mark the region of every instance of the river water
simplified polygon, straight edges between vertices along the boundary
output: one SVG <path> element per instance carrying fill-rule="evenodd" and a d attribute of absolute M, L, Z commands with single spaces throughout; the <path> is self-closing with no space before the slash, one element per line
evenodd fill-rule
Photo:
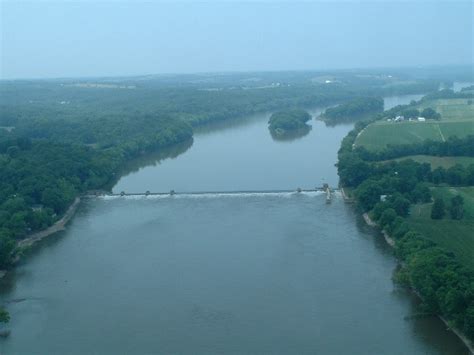
<path fill-rule="evenodd" d="M 85 200 L 66 231 L 48 239 L 0 283 L 0 301 L 6 305 L 12 316 L 10 337 L 0 341 L 0 353 L 8 354 L 294 354 L 462 354 L 466 352 L 459 340 L 436 318 L 406 319 L 416 313 L 417 300 L 409 293 L 396 287 L 390 279 L 397 262 L 380 235 L 363 224 L 357 213 L 337 193 L 330 205 L 320 192 L 304 193 L 256 193 L 94 198 Z M 310 133 L 298 139 L 283 142 L 272 140 L 267 128 L 268 115 L 261 114 L 231 123 L 206 128 L 197 133 L 193 143 L 174 148 L 167 159 L 161 154 L 134 161 L 113 191 L 213 191 L 310 188 L 325 182 L 337 186 L 336 154 L 341 139 L 351 129 L 351 125 L 327 127 L 321 122 L 313 120 Z M 409 96 L 386 99 L 387 106 L 410 101 L 418 97 Z"/>

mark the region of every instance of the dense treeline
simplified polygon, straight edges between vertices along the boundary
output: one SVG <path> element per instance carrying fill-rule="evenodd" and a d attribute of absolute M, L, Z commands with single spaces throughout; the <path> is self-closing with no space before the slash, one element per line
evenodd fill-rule
<path fill-rule="evenodd" d="M 474 90 L 474 85 L 470 85 L 470 86 L 465 87 L 460 90 L 460 92 L 464 94 L 465 93 L 470 93 L 472 94 Z"/>
<path fill-rule="evenodd" d="M 438 168 L 432 171 L 430 164 L 406 160 L 381 163 L 378 160 L 416 154 L 457 155 L 473 155 L 473 136 L 464 139 L 452 138 L 445 142 L 427 142 L 406 146 L 389 147 L 382 153 L 370 153 L 360 148 L 353 149 L 353 145 L 358 134 L 369 122 L 360 122 L 343 140 L 339 153 L 338 171 L 342 185 L 352 187 L 358 205 L 365 211 L 369 212 L 372 219 L 394 239 L 397 256 L 403 261 L 403 267 L 397 276 L 397 280 L 416 290 L 423 300 L 424 311 L 429 314 L 441 314 L 470 338 L 474 340 L 474 274 L 461 265 L 454 255 L 434 244 L 422 235 L 411 230 L 405 218 L 409 215 L 410 204 L 430 202 L 432 198 L 429 186 L 446 182 L 451 185 L 474 185 L 474 165 L 467 167 L 457 165 L 448 169 Z M 408 107 L 401 106 L 393 109 L 391 114 L 400 112 Z M 459 210 L 454 213 L 451 218 L 457 218 Z M 450 209 L 454 209 L 452 201 Z"/>
<path fill-rule="evenodd" d="M 150 116 L 136 117 L 136 121 L 146 125 L 139 129 L 135 126 L 126 124 L 118 129 L 117 137 L 128 137 L 121 141 L 117 138 L 114 145 L 103 149 L 99 149 L 79 144 L 72 144 L 27 138 L 5 133 L 0 137 L 0 268 L 9 267 L 14 257 L 15 240 L 21 239 L 30 233 L 48 227 L 63 214 L 77 195 L 91 189 L 99 189 L 112 179 L 124 162 L 143 153 L 172 145 L 192 138 L 192 128 L 183 121 Z"/>
<path fill-rule="evenodd" d="M 328 105 L 340 103 L 362 96 L 388 95 L 429 92 L 437 89 L 439 82 L 431 80 L 420 80 L 414 81 L 405 74 L 398 79 L 384 77 L 378 74 L 360 76 L 355 73 L 339 73 L 334 76 L 334 82 L 328 85 L 314 80 L 314 76 L 324 73 L 260 73 L 241 75 L 194 76 L 192 75 L 174 78 L 133 78 L 120 80 L 99 80 L 93 85 L 88 81 L 46 81 L 2 82 L 0 86 L 0 126 L 10 126 L 26 133 L 31 133 L 33 125 L 42 132 L 42 137 L 92 144 L 101 142 L 100 137 L 91 134 L 90 130 L 97 120 L 105 120 L 104 125 L 112 125 L 115 117 L 129 117 L 138 114 L 151 114 L 166 115 L 181 119 L 194 126 L 200 124 L 228 119 L 259 112 L 290 108 Z M 188 80 L 185 84 L 179 80 Z"/>
<path fill-rule="evenodd" d="M 303 110 L 286 110 L 284 111 L 279 111 L 272 114 L 269 120 L 269 129 L 272 134 L 279 136 L 283 136 L 288 133 L 292 131 L 299 130 L 306 130 L 311 128 L 305 123 L 311 119 L 311 115 L 307 112 Z"/>
<path fill-rule="evenodd" d="M 427 95 L 422 98 L 422 101 L 427 101 L 437 99 L 451 99 L 458 98 L 471 99 L 473 98 L 473 94 L 471 91 L 467 90 L 456 92 L 450 89 L 446 89 L 434 92 L 433 92 Z"/>
<path fill-rule="evenodd" d="M 378 161 L 392 159 L 412 155 L 448 156 L 469 156 L 474 157 L 474 135 L 470 135 L 464 138 L 459 138 L 456 136 L 451 136 L 445 141 L 439 141 L 427 140 L 411 144 L 397 145 L 390 145 L 381 150 L 374 151 L 370 151 L 362 147 L 356 147 L 355 150 L 362 159 L 369 161 Z"/>
<path fill-rule="evenodd" d="M 304 107 L 333 104 L 347 100 L 360 95 L 355 88 L 337 84 L 329 86 L 319 85 L 304 85 L 284 86 L 266 89 L 225 89 L 213 91 L 195 88 L 157 88 L 147 89 L 139 88 L 126 90 L 73 88 L 67 87 L 49 89 L 54 92 L 56 100 L 45 101 L 42 93 L 32 89 L 30 95 L 23 93 L 20 99 L 9 92 L 4 94 L 0 104 L 0 126 L 15 126 L 19 131 L 32 132 L 32 124 L 36 125 L 35 130 L 45 126 L 42 131 L 45 138 L 60 138 L 63 133 L 68 134 L 64 139 L 77 141 L 89 132 L 91 127 L 99 120 L 104 120 L 106 124 L 115 118 L 125 117 L 129 118 L 138 114 L 159 114 L 181 119 L 194 126 L 200 124 L 234 118 L 245 115 L 284 108 Z M 71 126 L 64 132 L 55 131 L 54 122 L 59 121 L 58 129 L 62 129 L 67 124 Z M 67 131 L 79 130 L 80 134 L 76 137 Z M 94 139 L 89 139 L 84 143 L 95 143 Z M 15 104 L 9 103 L 10 96 Z M 36 100 L 37 95 L 42 99 Z"/>
<path fill-rule="evenodd" d="M 404 234 L 397 241 L 396 255 L 404 262 L 404 266 L 397 276 L 398 280 L 406 285 L 414 288 L 422 295 L 425 312 L 433 314 L 447 315 L 450 322 L 470 338 L 474 339 L 474 295 L 473 274 L 461 266 L 451 254 L 424 238 L 421 234 L 411 231 Z M 401 234 L 399 228 L 393 227 L 395 233 Z"/>
<path fill-rule="evenodd" d="M 327 108 L 322 117 L 326 120 L 332 122 L 337 122 L 352 121 L 355 119 L 360 118 L 367 114 L 371 113 L 382 112 L 384 108 L 384 102 L 383 98 L 379 97 L 361 97 L 339 105 L 335 107 Z"/>

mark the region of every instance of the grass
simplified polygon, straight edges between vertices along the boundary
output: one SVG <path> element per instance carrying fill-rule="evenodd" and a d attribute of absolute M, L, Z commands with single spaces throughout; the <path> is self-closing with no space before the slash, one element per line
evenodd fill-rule
<path fill-rule="evenodd" d="M 435 121 L 429 120 L 425 122 L 409 121 L 396 123 L 396 122 L 379 121 L 372 124 L 365 128 L 358 136 L 355 143 L 356 146 L 363 146 L 369 150 L 379 150 L 391 144 L 394 145 L 416 143 L 429 139 L 437 141 L 443 141 L 452 136 L 457 136 L 461 138 L 474 133 L 474 105 L 467 105 L 467 99 L 442 99 L 424 102 L 417 108 L 422 109 L 426 107 L 431 107 L 441 113 L 442 117 L 441 121 Z"/>
<path fill-rule="evenodd" d="M 460 261 L 467 267 L 474 271 L 474 187 L 459 187 L 455 188 L 449 187 L 437 187 L 432 190 L 434 196 L 438 198 L 443 198 L 446 206 L 449 206 L 450 199 L 459 194 L 464 198 L 464 216 L 462 220 L 452 220 L 448 212 L 442 220 L 434 220 L 430 218 L 432 203 L 413 206 L 408 220 L 413 229 L 420 232 L 426 237 L 432 240 L 449 251 L 453 252 Z"/>
<path fill-rule="evenodd" d="M 461 138 L 474 133 L 474 120 L 469 121 L 465 120 L 463 121 L 449 121 L 405 122 L 398 123 L 390 122 L 377 122 L 370 125 L 360 133 L 355 142 L 356 146 L 363 146 L 369 150 L 379 150 L 390 144 L 395 145 L 415 143 L 430 139 L 436 141 L 442 141 L 451 136 L 457 136 Z"/>
<path fill-rule="evenodd" d="M 425 108 L 430 107 L 434 109 L 441 114 L 443 120 L 469 120 L 474 118 L 474 105 L 468 105 L 468 99 L 439 99 L 437 100 L 432 100 L 421 103 L 418 107 L 420 111 Z"/>
<path fill-rule="evenodd" d="M 468 166 L 474 163 L 474 157 L 454 156 L 446 157 L 442 157 L 422 155 L 415 155 L 411 156 L 407 156 L 402 158 L 393 159 L 396 161 L 400 161 L 408 159 L 411 159 L 419 163 L 430 163 L 432 170 L 437 169 L 435 168 L 441 167 L 447 169 L 457 164 Z"/>

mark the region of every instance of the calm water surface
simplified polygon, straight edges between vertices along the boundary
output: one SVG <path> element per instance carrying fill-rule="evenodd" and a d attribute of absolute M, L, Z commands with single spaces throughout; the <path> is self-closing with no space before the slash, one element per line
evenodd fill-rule
<path fill-rule="evenodd" d="M 10 338 L 0 341 L 1 354 L 223 354 L 466 354 L 461 343 L 436 319 L 404 320 L 416 312 L 416 301 L 411 294 L 396 288 L 390 278 L 397 263 L 379 235 L 363 224 L 351 206 L 345 204 L 338 194 L 329 206 L 320 193 L 253 194 L 107 198 L 85 200 L 67 231 L 48 239 L 18 268 L 1 281 L 0 301 L 6 305 L 12 316 Z M 272 140 L 266 126 L 267 115 L 259 115 L 230 126 L 213 127 L 196 134 L 193 145 L 185 144 L 171 152 L 176 158 L 166 159 L 159 155 L 146 157 L 130 166 L 130 172 L 117 183 L 115 191 L 166 191 L 172 188 L 179 191 L 283 189 L 314 186 L 326 182 L 336 186 L 336 153 L 341 139 L 352 126 L 327 127 L 316 120 L 309 134 L 297 140 L 282 142 Z"/>
<path fill-rule="evenodd" d="M 275 141 L 268 132 L 268 120 L 271 113 L 252 116 L 234 123 L 218 124 L 197 132 L 191 149 L 186 150 L 178 159 L 156 160 L 151 157 L 138 162 L 130 169 L 130 173 L 121 178 L 114 188 L 113 192 L 166 192 L 173 190 L 179 192 L 208 191 L 263 190 L 310 188 L 328 183 L 336 188 L 338 184 L 337 170 L 334 165 L 337 161 L 337 153 L 342 139 L 352 129 L 353 124 L 338 125 L 334 127 L 327 127 L 324 122 L 315 120 L 310 121 L 312 129 L 306 136 L 290 141 Z M 405 95 L 385 98 L 385 109 L 419 99 L 424 95 Z M 309 111 L 315 117 L 319 116 L 323 110 L 316 108 Z"/>

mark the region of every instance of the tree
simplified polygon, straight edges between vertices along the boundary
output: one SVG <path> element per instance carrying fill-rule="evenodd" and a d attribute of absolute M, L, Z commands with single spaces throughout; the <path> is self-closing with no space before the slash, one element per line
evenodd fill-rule
<path fill-rule="evenodd" d="M 426 203 L 431 201 L 431 193 L 429 188 L 423 183 L 418 183 L 412 193 L 413 202 L 421 202 Z"/>
<path fill-rule="evenodd" d="M 411 108 L 402 111 L 402 115 L 406 118 L 415 118 L 419 116 L 420 114 L 420 113 L 417 109 Z"/>
<path fill-rule="evenodd" d="M 0 231 L 0 268 L 2 269 L 7 268 L 11 265 L 12 259 L 13 254 L 15 249 L 15 241 L 10 238 L 4 233 Z"/>
<path fill-rule="evenodd" d="M 67 205 L 67 202 L 61 192 L 59 188 L 46 188 L 43 192 L 42 194 L 41 201 L 44 205 L 53 209 L 56 213 L 60 213 L 64 211 Z"/>
<path fill-rule="evenodd" d="M 0 323 L 8 323 L 10 320 L 10 316 L 8 312 L 2 307 L 0 307 Z"/>
<path fill-rule="evenodd" d="M 421 113 L 421 116 L 426 118 L 429 119 L 434 119 L 438 120 L 441 119 L 441 115 L 432 108 L 431 107 L 427 107 L 429 108 L 425 108 Z"/>
<path fill-rule="evenodd" d="M 374 220 L 378 221 L 385 210 L 391 206 L 386 202 L 378 202 L 374 207 L 371 213 L 372 216 Z"/>
<path fill-rule="evenodd" d="M 450 209 L 449 209 L 452 220 L 453 219 L 459 220 L 462 219 L 464 213 L 464 209 L 463 204 L 464 206 L 464 199 L 459 194 L 451 199 Z"/>
<path fill-rule="evenodd" d="M 409 212 L 410 205 L 410 201 L 399 194 L 395 195 L 390 201 L 394 209 L 399 216 L 403 216 L 404 217 L 408 216 Z"/>
<path fill-rule="evenodd" d="M 441 219 L 444 217 L 445 213 L 445 207 L 444 202 L 442 199 L 438 198 L 436 198 L 432 207 L 431 216 L 432 219 Z"/>
<path fill-rule="evenodd" d="M 380 185 L 377 181 L 371 180 L 365 180 L 355 191 L 355 194 L 359 202 L 366 211 L 370 210 L 380 201 L 380 197 L 383 191 Z"/>
<path fill-rule="evenodd" d="M 432 180 L 434 184 L 439 184 L 445 180 L 446 178 L 446 171 L 445 169 L 441 167 L 437 167 L 437 168 L 433 170 L 432 176 Z"/>
<path fill-rule="evenodd" d="M 395 220 L 397 216 L 397 214 L 395 210 L 391 208 L 388 208 L 383 212 L 381 217 L 379 221 L 381 225 L 384 229 L 391 229 L 392 224 Z"/>
<path fill-rule="evenodd" d="M 471 339 L 474 338 L 474 304 L 467 309 L 465 317 L 464 324 L 463 328 L 466 335 L 470 337 Z"/>

